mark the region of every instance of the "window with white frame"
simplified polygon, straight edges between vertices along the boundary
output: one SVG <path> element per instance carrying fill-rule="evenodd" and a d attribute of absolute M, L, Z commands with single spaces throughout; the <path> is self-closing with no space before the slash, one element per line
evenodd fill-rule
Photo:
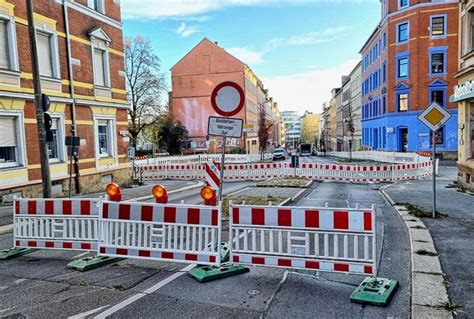
<path fill-rule="evenodd" d="M 95 85 L 101 86 L 103 87 L 107 87 L 109 86 L 108 79 L 107 62 L 106 51 L 98 48 L 94 48 L 93 53 L 94 55 L 93 60 L 94 58 L 94 81 Z"/>
<path fill-rule="evenodd" d="M 38 31 L 36 34 L 37 45 L 40 75 L 45 77 L 58 78 L 60 77 L 59 70 L 59 60 L 57 42 L 55 35 L 51 33 Z"/>
<path fill-rule="evenodd" d="M 11 167 L 20 165 L 20 150 L 21 140 L 19 136 L 17 136 L 19 121 L 18 116 L 0 115 L 0 128 L 1 126 L 0 135 L 0 168 Z"/>
<path fill-rule="evenodd" d="M 102 0 L 88 0 L 88 7 L 98 12 L 103 13 L 105 12 L 104 7 L 104 1 Z"/>
<path fill-rule="evenodd" d="M 65 160 L 64 156 L 63 147 L 64 143 L 61 143 L 64 139 L 61 128 L 63 123 L 60 117 L 52 117 L 52 125 L 50 130 L 52 139 L 50 142 L 49 140 L 47 145 L 48 149 L 48 154 L 50 162 L 57 162 Z"/>
<path fill-rule="evenodd" d="M 16 35 L 14 17 L 4 14 L 0 11 L 0 70 L 11 70 L 18 71 L 18 58 L 16 44 Z"/>
<path fill-rule="evenodd" d="M 114 155 L 114 138 L 113 121 L 110 119 L 99 119 L 97 122 L 97 130 L 96 128 L 98 153 L 100 157 L 108 157 Z"/>
<path fill-rule="evenodd" d="M 10 69 L 10 56 L 9 49 L 10 45 L 8 37 L 8 22 L 5 20 L 1 20 L 0 18 L 0 68 L 3 69 Z"/>

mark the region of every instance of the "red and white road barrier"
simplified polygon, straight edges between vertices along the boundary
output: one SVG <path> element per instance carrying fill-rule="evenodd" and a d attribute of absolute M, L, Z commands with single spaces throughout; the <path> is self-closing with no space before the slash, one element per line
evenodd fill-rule
<path fill-rule="evenodd" d="M 229 230 L 231 241 L 231 259 L 234 263 L 250 265 L 293 268 L 372 275 L 376 274 L 376 250 L 375 209 L 359 209 L 284 207 L 231 206 L 231 214 Z"/>
<path fill-rule="evenodd" d="M 15 247 L 28 248 L 66 249 L 79 250 L 97 250 L 98 219 L 100 208 L 99 199 L 15 199 L 14 204 L 14 237 Z"/>
<path fill-rule="evenodd" d="M 355 182 L 388 182 L 400 180 L 415 179 L 431 175 L 432 161 L 407 164 L 360 165 L 327 164 L 311 163 L 303 163 L 297 168 L 292 168 L 289 163 L 234 164 L 225 165 L 224 176 L 224 180 L 263 180 L 271 178 L 281 178 L 297 176 L 312 179 L 321 180 Z M 164 179 L 168 178 L 175 179 L 207 179 L 206 165 L 198 164 L 190 164 L 188 165 L 172 165 L 150 166 L 143 166 L 144 171 L 143 175 L 144 179 Z"/>
<path fill-rule="evenodd" d="M 220 207 L 185 205 L 113 202 L 103 202 L 102 214 L 99 219 L 100 225 L 99 255 L 143 259 L 195 263 L 220 266 L 221 224 L 221 211 Z"/>

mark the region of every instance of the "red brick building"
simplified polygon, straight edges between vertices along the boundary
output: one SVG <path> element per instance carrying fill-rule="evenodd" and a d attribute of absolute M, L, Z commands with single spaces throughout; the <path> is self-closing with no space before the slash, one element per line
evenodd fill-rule
<path fill-rule="evenodd" d="M 78 187 L 77 192 L 87 192 L 102 189 L 104 183 L 111 180 L 121 182 L 128 180 L 130 169 L 125 154 L 128 143 L 127 133 L 128 128 L 123 45 L 120 6 L 119 1 L 91 0 L 62 1 L 54 0 L 34 1 L 34 15 L 42 90 L 51 100 L 50 114 L 53 120 L 53 141 L 48 143 L 50 170 L 53 182 L 53 192 L 58 195 L 68 193 L 69 158 L 64 141 L 66 136 L 72 136 L 71 130 L 74 126 L 80 139 L 79 155 L 73 166 L 74 178 L 73 187 Z M 26 3 L 24 0 L 0 0 L 0 196 L 0 200 L 7 200 L 9 194 L 32 196 L 41 194 L 41 173 L 34 101 Z M 71 44 L 68 53 L 68 39 Z"/>
<path fill-rule="evenodd" d="M 457 70 L 458 44 L 458 27 L 459 23 L 458 10 L 459 2 L 452 0 L 441 1 L 421 0 L 381 0 L 381 22 L 361 49 L 362 61 L 362 111 L 363 145 L 369 148 L 391 151 L 429 151 L 432 144 L 429 130 L 416 118 L 425 108 L 435 101 L 451 113 L 452 117 L 436 135 L 437 150 L 447 157 L 457 157 L 457 105 L 448 101 L 456 82 L 454 76 Z"/>
<path fill-rule="evenodd" d="M 181 122 L 187 129 L 191 140 L 197 142 L 199 148 L 207 148 L 205 139 L 207 134 L 208 116 L 218 116 L 211 106 L 210 97 L 213 90 L 219 83 L 226 81 L 235 82 L 243 88 L 245 95 L 245 102 L 243 110 L 233 117 L 244 119 L 245 124 L 253 125 L 255 131 L 246 133 L 243 139 L 234 139 L 234 146 L 245 149 L 247 153 L 258 153 L 259 149 L 258 133 L 258 123 L 260 108 L 265 107 L 266 118 L 268 122 L 274 124 L 271 129 L 269 142 L 275 145 L 281 144 L 280 136 L 281 126 L 277 103 L 268 96 L 268 92 L 264 87 L 262 82 L 253 72 L 248 65 L 238 59 L 210 40 L 206 38 L 199 43 L 171 68 L 172 84 L 172 111 L 174 119 Z M 211 138 L 209 148 L 211 152 L 220 149 L 220 139 Z"/>

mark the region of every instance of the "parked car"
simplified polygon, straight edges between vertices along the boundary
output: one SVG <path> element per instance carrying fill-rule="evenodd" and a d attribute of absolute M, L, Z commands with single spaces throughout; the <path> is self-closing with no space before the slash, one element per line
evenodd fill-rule
<path fill-rule="evenodd" d="M 285 160 L 286 158 L 286 151 L 282 148 L 275 148 L 273 152 L 273 160 Z"/>

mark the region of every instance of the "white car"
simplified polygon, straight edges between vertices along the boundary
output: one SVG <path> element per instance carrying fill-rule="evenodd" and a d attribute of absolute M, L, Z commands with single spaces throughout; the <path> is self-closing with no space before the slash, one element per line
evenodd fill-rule
<path fill-rule="evenodd" d="M 273 160 L 285 160 L 286 158 L 286 153 L 284 149 L 282 148 L 275 148 L 273 152 Z"/>

